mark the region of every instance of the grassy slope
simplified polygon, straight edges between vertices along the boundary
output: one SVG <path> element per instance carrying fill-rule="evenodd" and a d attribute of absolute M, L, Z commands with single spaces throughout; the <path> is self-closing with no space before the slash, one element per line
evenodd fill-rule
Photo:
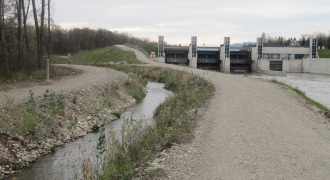
<path fill-rule="evenodd" d="M 20 72 L 11 74 L 12 75 L 8 78 L 7 78 L 0 76 L 0 91 L 12 89 L 14 87 L 25 87 L 30 86 L 30 83 L 35 83 L 42 82 L 46 80 L 46 72 L 43 68 L 43 70 L 36 71 L 29 74 L 24 73 Z M 79 74 L 83 72 L 80 70 L 65 67 L 51 66 L 50 67 L 50 79 L 55 79 L 59 78 L 63 76 L 70 76 L 74 74 Z"/>
<path fill-rule="evenodd" d="M 79 62 L 92 63 L 99 63 L 98 66 L 109 67 L 128 73 L 133 73 L 134 75 L 130 77 L 131 81 L 124 82 L 125 89 L 138 101 L 142 100 L 145 94 L 141 90 L 141 86 L 146 84 L 149 81 L 159 82 L 165 84 L 165 88 L 172 91 L 176 94 L 174 98 L 169 99 L 157 108 L 154 116 L 156 123 L 156 127 L 150 128 L 140 128 L 139 123 L 131 125 L 131 121 L 127 121 L 128 125 L 123 126 L 125 131 L 122 142 L 125 144 L 116 144 L 116 140 L 113 144 L 108 142 L 107 146 L 115 148 L 106 152 L 107 159 L 111 161 L 104 165 L 103 174 L 101 179 L 131 179 L 134 174 L 134 169 L 140 165 L 153 158 L 155 152 L 165 148 L 170 147 L 172 143 L 177 141 L 182 133 L 189 131 L 189 123 L 195 120 L 197 115 L 192 109 L 196 109 L 202 106 L 203 102 L 210 97 L 214 89 L 213 85 L 201 78 L 185 72 L 155 67 L 143 67 L 120 65 L 110 65 L 99 62 L 103 61 L 96 61 L 97 57 L 102 57 L 102 59 L 109 59 L 113 58 L 111 53 L 105 53 L 109 50 L 118 52 L 120 57 L 120 53 L 131 53 L 122 51 L 115 47 L 110 47 L 90 52 L 86 52 L 72 56 L 69 60 L 79 59 Z M 133 135 L 135 138 L 131 138 Z"/>
<path fill-rule="evenodd" d="M 330 49 L 326 49 L 322 50 L 324 49 L 320 49 L 319 48 L 318 53 L 321 59 L 322 58 L 330 58 Z"/>
<path fill-rule="evenodd" d="M 191 130 L 189 124 L 194 122 L 197 118 L 197 111 L 191 111 L 203 106 L 204 102 L 211 97 L 215 87 L 204 79 L 186 72 L 156 67 L 143 67 L 119 65 L 111 65 L 112 68 L 128 73 L 129 72 L 135 74 L 130 78 L 136 82 L 145 82 L 150 81 L 164 83 L 166 89 L 171 90 L 176 95 L 168 99 L 155 110 L 154 115 L 155 126 L 143 129 L 141 123 L 131 123 L 135 120 L 126 120 L 122 128 L 124 132 L 122 136 L 122 144 L 117 144 L 116 141 L 107 142 L 110 148 L 105 153 L 109 161 L 105 164 L 101 179 L 132 179 L 134 175 L 134 169 L 145 164 L 154 157 L 156 153 L 166 148 L 170 147 L 172 143 L 178 141 L 183 133 L 187 133 Z M 152 178 L 153 172 L 148 172 L 148 177 Z M 105 67 L 110 65 L 101 65 Z"/>
<path fill-rule="evenodd" d="M 146 45 L 144 46 L 138 46 L 141 48 L 147 51 L 148 53 L 149 55 L 153 49 L 157 54 L 158 48 L 156 45 Z"/>
<path fill-rule="evenodd" d="M 115 46 L 109 46 L 111 47 L 107 47 L 93 51 L 86 51 L 80 52 L 71 56 L 68 58 L 53 58 L 52 62 L 55 63 L 60 63 L 85 64 L 100 64 L 110 62 L 119 63 L 117 62 L 125 61 L 130 64 L 137 64 L 142 63 L 136 59 L 134 53 L 126 51 L 124 51 Z"/>

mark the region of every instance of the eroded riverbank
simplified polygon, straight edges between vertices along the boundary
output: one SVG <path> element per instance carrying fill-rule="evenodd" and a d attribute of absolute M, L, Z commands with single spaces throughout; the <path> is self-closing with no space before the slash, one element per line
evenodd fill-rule
<path fill-rule="evenodd" d="M 136 100 L 125 91 L 118 80 L 114 80 L 104 84 L 91 85 L 81 89 L 68 92 L 62 95 L 65 97 L 65 105 L 64 116 L 60 115 L 48 116 L 51 117 L 49 126 L 39 126 L 35 124 L 35 129 L 38 134 L 14 135 L 19 130 L 23 133 L 25 132 L 25 128 L 21 130 L 19 126 L 13 126 L 10 124 L 6 124 L 0 128 L 7 128 L 6 130 L 2 130 L 0 145 L 1 171 L 2 177 L 18 172 L 23 168 L 29 166 L 31 162 L 35 162 L 38 159 L 48 154 L 52 151 L 68 142 L 70 142 L 87 134 L 93 131 L 93 126 L 108 123 L 118 118 L 113 113 L 120 113 L 126 108 L 134 104 Z M 6 118 L 10 119 L 15 118 L 22 113 L 25 113 L 26 104 L 14 104 L 9 110 Z M 116 96 L 106 100 L 103 99 L 107 93 L 107 89 L 111 88 L 113 85 L 117 85 L 115 91 L 111 92 L 116 94 Z M 38 96 L 34 97 L 34 101 L 38 106 L 44 103 L 44 96 Z M 37 118 L 34 118 L 27 122 L 38 122 L 36 121 L 31 121 Z"/>
<path fill-rule="evenodd" d="M 17 179 L 22 179 L 26 180 L 33 179 L 77 179 L 81 178 L 81 171 L 84 161 L 87 158 L 91 159 L 93 165 L 99 166 L 102 160 L 95 157 L 99 155 L 96 149 L 100 132 L 98 133 L 91 133 L 81 138 L 76 139 L 75 141 L 65 144 L 64 146 L 59 148 L 55 154 L 51 154 L 34 163 L 27 169 L 26 169 L 21 173 L 17 175 Z M 110 131 L 114 131 L 120 137 L 123 120 L 128 118 L 132 118 L 137 121 L 146 121 L 146 123 L 150 123 L 153 118 L 153 112 L 160 103 L 164 102 L 166 98 L 173 93 L 164 89 L 164 84 L 156 83 L 148 83 L 146 87 L 147 94 L 141 103 L 129 108 L 122 113 L 121 118 L 111 122 L 105 125 L 105 135 L 108 136 Z"/>

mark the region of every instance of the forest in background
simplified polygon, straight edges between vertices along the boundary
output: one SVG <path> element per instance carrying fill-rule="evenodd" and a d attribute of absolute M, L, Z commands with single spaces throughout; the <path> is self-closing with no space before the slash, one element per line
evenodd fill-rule
<path fill-rule="evenodd" d="M 66 55 L 76 53 L 80 51 L 93 50 L 117 44 L 123 44 L 128 43 L 134 45 L 144 46 L 149 45 L 155 45 L 158 43 L 146 38 L 139 38 L 127 33 L 122 33 L 105 29 L 76 28 L 68 29 L 63 28 L 53 22 L 52 17 L 54 10 L 52 3 L 53 0 L 0 0 L 0 73 L 1 77 L 9 78 L 16 73 L 28 74 L 38 70 L 43 69 L 46 59 L 50 59 L 50 55 Z M 292 40 L 296 40 L 302 46 L 309 46 L 309 37 L 317 37 L 319 46 L 325 46 L 328 50 L 330 47 L 330 34 L 318 32 L 313 34 L 302 34 L 300 38 L 273 37 L 268 34 L 263 33 L 262 35 L 265 39 L 265 45 L 270 46 L 288 46 Z"/>
<path fill-rule="evenodd" d="M 272 37 L 272 36 L 268 34 L 262 33 L 261 37 L 264 39 L 265 46 L 289 46 L 292 40 L 297 41 L 295 42 L 300 43 L 300 46 L 307 47 L 309 47 L 309 41 L 311 37 L 312 37 L 316 38 L 318 42 L 318 46 L 323 47 L 323 46 L 327 48 L 328 49 L 330 49 L 330 33 L 328 34 L 321 32 L 316 32 L 312 34 L 302 34 L 300 38 L 286 38 L 281 36 L 277 37 Z"/>
<path fill-rule="evenodd" d="M 80 51 L 93 50 L 117 44 L 123 44 L 127 43 L 134 44 L 143 44 L 156 43 L 146 38 L 141 38 L 135 37 L 127 33 L 121 33 L 100 28 L 101 29 L 79 28 L 65 29 L 54 23 L 52 19 L 53 9 L 51 0 L 0 0 L 0 76 L 10 78 L 13 74 L 18 73 L 28 74 L 44 68 L 45 60 L 50 58 L 51 55 L 66 55 L 76 53 Z"/>

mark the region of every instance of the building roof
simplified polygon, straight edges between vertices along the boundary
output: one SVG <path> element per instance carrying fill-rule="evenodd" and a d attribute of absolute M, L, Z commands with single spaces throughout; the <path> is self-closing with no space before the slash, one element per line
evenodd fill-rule
<path fill-rule="evenodd" d="M 197 47 L 197 51 L 219 51 L 219 48 L 213 47 L 214 48 L 210 47 Z"/>
<path fill-rule="evenodd" d="M 183 46 L 171 46 L 169 47 L 164 47 L 164 50 L 167 51 L 189 51 L 189 47 Z"/>

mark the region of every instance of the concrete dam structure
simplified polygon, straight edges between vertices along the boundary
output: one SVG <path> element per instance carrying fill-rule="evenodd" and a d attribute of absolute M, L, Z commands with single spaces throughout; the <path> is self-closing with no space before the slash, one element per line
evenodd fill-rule
<path fill-rule="evenodd" d="M 165 46 L 164 41 L 164 36 L 158 36 L 158 54 L 157 61 L 169 64 L 182 64 L 187 65 L 193 68 L 208 69 L 213 69 L 228 73 L 237 71 L 252 72 L 259 72 L 276 75 L 277 73 L 279 75 L 291 72 L 327 74 L 330 74 L 330 59 L 319 59 L 317 52 L 317 39 L 311 39 L 309 47 L 303 47 L 298 43 L 292 41 L 289 47 L 277 47 L 264 45 L 263 38 L 257 38 L 255 47 L 230 47 L 230 37 L 224 37 L 223 43 L 218 47 L 213 47 L 197 46 L 197 36 L 192 36 L 190 46 Z"/>

